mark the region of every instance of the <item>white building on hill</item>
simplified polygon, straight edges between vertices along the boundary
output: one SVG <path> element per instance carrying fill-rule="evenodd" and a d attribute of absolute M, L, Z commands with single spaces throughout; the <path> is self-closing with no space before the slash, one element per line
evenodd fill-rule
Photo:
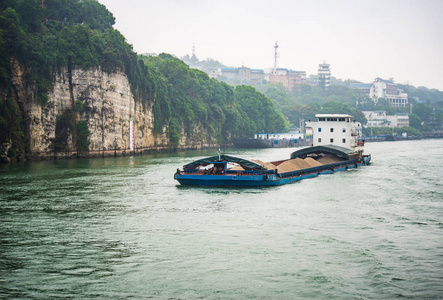
<path fill-rule="evenodd" d="M 388 80 L 384 80 L 380 78 L 376 78 L 371 89 L 370 90 L 369 97 L 373 99 L 374 102 L 377 103 L 379 98 L 385 98 L 389 103 L 393 107 L 405 107 L 408 103 L 408 95 L 401 90 L 397 88 L 396 84 Z"/>
<path fill-rule="evenodd" d="M 386 111 L 363 111 L 364 115 L 368 122 L 364 127 L 409 127 L 409 115 L 406 113 L 398 113 L 394 115 L 387 115 Z"/>
<path fill-rule="evenodd" d="M 376 78 L 372 84 L 356 83 L 351 83 L 349 87 L 359 89 L 363 93 L 368 95 L 376 104 L 380 98 L 384 98 L 389 103 L 391 107 L 405 107 L 408 103 L 408 95 L 401 90 L 397 88 L 397 84 L 396 84 L 391 81 L 380 78 Z"/>

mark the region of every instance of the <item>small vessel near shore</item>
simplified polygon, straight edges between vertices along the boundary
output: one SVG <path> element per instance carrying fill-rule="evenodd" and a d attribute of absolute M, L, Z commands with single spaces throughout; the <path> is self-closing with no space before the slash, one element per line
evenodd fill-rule
<path fill-rule="evenodd" d="M 210 157 L 200 159 L 183 166 L 183 170 L 178 169 L 173 178 L 183 185 L 222 186 L 251 187 L 276 186 L 290 183 L 317 176 L 321 174 L 328 174 L 355 168 L 369 164 L 371 160 L 371 155 L 363 155 L 363 149 L 364 143 L 358 141 L 358 136 L 361 131 L 360 123 L 352 122 L 352 116 L 346 115 L 329 114 L 327 115 L 316 115 L 318 122 L 308 122 L 306 126 L 311 126 L 314 133 L 313 146 L 301 149 L 291 153 L 290 158 L 271 162 L 263 162 L 259 160 L 250 160 L 228 155 L 221 155 Z M 341 144 L 348 146 L 344 148 Z M 323 144 L 322 141 L 328 142 Z"/>
<path fill-rule="evenodd" d="M 311 140 L 305 138 L 304 134 L 299 131 L 291 131 L 288 133 L 255 133 L 252 137 L 248 138 L 237 138 L 233 139 L 233 143 L 235 147 L 240 148 L 279 148 L 302 147 L 308 146 L 311 144 Z"/>

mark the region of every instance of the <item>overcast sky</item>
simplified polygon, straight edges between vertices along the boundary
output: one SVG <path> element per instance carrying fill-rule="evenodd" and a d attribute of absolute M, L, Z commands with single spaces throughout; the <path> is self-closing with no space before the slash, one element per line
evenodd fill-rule
<path fill-rule="evenodd" d="M 318 64 L 325 61 L 331 65 L 332 76 L 342 79 L 353 79 L 370 83 L 375 77 L 392 78 L 397 83 L 436 88 L 443 91 L 443 0 L 237 0 L 100 0 L 116 18 L 115 28 L 121 32 L 137 53 L 169 53 L 181 57 L 187 54 L 191 55 L 194 43 L 197 57 L 201 60 L 211 58 L 231 67 L 268 68 L 274 66 L 274 43 L 278 41 L 278 67 L 306 71 L 308 75 L 317 73 Z"/>

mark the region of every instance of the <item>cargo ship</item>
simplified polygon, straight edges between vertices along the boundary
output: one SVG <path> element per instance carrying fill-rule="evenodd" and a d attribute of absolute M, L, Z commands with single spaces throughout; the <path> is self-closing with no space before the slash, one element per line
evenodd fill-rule
<path fill-rule="evenodd" d="M 246 159 L 228 155 L 222 155 L 219 150 L 219 155 L 200 159 L 185 165 L 174 174 L 174 178 L 182 185 L 253 187 L 276 186 L 290 183 L 317 176 L 356 168 L 370 163 L 372 156 L 363 154 L 364 142 L 358 141 L 358 137 L 361 133 L 361 124 L 354 121 L 352 116 L 339 114 L 318 114 L 316 122 L 307 122 L 305 127 L 311 127 L 313 134 L 313 146 L 304 148 L 291 153 L 290 158 L 266 163 L 256 159 Z"/>

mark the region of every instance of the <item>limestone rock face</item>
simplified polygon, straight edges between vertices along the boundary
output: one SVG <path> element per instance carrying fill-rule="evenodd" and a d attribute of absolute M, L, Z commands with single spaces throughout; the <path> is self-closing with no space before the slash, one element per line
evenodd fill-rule
<path fill-rule="evenodd" d="M 109 74 L 98 69 L 85 70 L 77 68 L 70 70 L 66 69 L 56 76 L 53 90 L 48 96 L 48 103 L 44 107 L 35 101 L 32 87 L 26 86 L 26 70 L 18 63 L 14 61 L 12 77 L 17 99 L 23 113 L 25 125 L 28 133 L 30 156 L 34 157 L 71 156 L 77 152 L 75 125 L 80 121 L 85 121 L 90 132 L 88 142 L 90 154 L 113 152 L 125 153 L 130 151 L 130 126 L 133 125 L 134 139 L 134 146 L 133 150 L 160 147 L 169 147 L 166 133 L 155 138 L 152 131 L 154 119 L 152 108 L 153 103 L 136 103 L 132 94 L 127 76 L 123 71 Z M 62 130 L 59 129 L 60 120 L 63 116 L 67 119 L 66 123 L 75 124 Z M 61 135 L 64 145 L 62 150 L 56 148 L 55 144 Z"/>
<path fill-rule="evenodd" d="M 50 139 L 54 137 L 55 133 L 55 124 L 56 108 L 53 103 L 49 103 L 44 108 L 33 100 L 34 96 L 32 87 L 27 85 L 27 72 L 23 65 L 14 60 L 11 61 L 12 69 L 11 77 L 16 99 L 22 112 L 24 122 L 28 132 L 28 137 L 30 149 L 35 155 L 43 155 L 48 152 L 47 148 L 50 143 Z"/>
<path fill-rule="evenodd" d="M 90 151 L 129 150 L 130 134 L 130 123 L 136 111 L 134 98 L 131 92 L 129 83 L 124 73 L 114 73 L 110 74 L 102 72 L 99 70 L 86 70 L 76 69 L 72 71 L 72 93 L 74 102 L 71 106 L 76 104 L 75 102 L 81 102 L 83 108 L 79 116 L 80 120 L 85 120 L 91 133 L 88 139 Z M 66 90 L 66 85 L 59 81 L 55 85 L 54 91 L 59 90 L 61 96 L 68 94 Z M 61 105 L 66 102 L 62 99 Z M 148 130 L 150 126 L 146 126 Z"/>
<path fill-rule="evenodd" d="M 153 103 L 148 101 L 141 102 L 134 99 L 128 79 L 124 72 L 107 73 L 97 69 L 84 70 L 79 68 L 65 69 L 57 75 L 52 91 L 48 95 L 48 103 L 43 106 L 35 101 L 34 87 L 27 85 L 26 77 L 27 73 L 24 67 L 16 61 L 12 61 L 13 67 L 12 78 L 17 102 L 21 108 L 29 143 L 28 158 L 52 158 L 88 156 L 129 154 L 131 151 L 138 152 L 167 149 L 171 148 L 167 126 L 163 127 L 163 133 L 153 135 L 154 124 Z M 190 134 L 183 132 L 179 148 L 198 148 L 215 146 L 216 142 L 207 135 L 203 130 L 198 129 Z M 89 153 L 79 153 L 77 143 L 78 139 L 76 127 L 79 122 L 85 122 L 90 132 L 88 139 Z M 133 135 L 131 148 L 131 131 Z"/>

